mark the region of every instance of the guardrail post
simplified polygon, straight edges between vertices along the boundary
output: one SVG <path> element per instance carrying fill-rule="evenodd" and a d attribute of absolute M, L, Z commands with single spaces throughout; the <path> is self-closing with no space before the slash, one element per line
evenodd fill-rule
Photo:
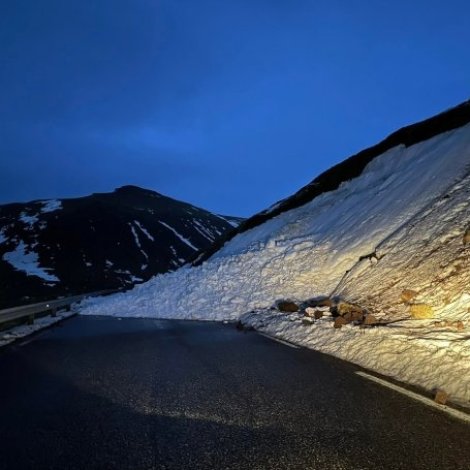
<path fill-rule="evenodd" d="M 27 320 L 27 324 L 30 325 L 34 324 L 35 316 L 36 315 L 33 314 L 29 315 Z"/>

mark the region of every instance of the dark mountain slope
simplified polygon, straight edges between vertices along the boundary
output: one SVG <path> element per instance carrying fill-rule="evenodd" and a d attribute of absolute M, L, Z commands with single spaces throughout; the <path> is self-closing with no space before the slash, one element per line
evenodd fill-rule
<path fill-rule="evenodd" d="M 217 215 L 191 205 L 169 198 L 158 193 L 133 186 L 126 186 L 109 193 L 102 193 L 75 199 L 36 201 L 23 204 L 17 203 L 0 206 L 0 307 L 68 294 L 131 286 L 135 283 L 147 280 L 154 275 L 176 269 L 193 257 L 200 250 L 206 249 L 216 240 L 233 229 L 242 219 Z"/>
<path fill-rule="evenodd" d="M 301 206 L 323 193 L 337 189 L 342 183 L 360 175 L 368 163 L 391 148 L 401 145 L 408 147 L 450 130 L 460 127 L 470 122 L 470 100 L 423 121 L 400 129 L 389 136 L 385 140 L 352 156 L 324 172 L 294 194 L 269 208 L 249 218 L 242 223 L 237 230 L 229 232 L 203 253 L 196 256 L 192 263 L 197 266 L 202 263 L 215 253 L 228 241 L 236 235 L 258 226 L 282 213 Z"/>

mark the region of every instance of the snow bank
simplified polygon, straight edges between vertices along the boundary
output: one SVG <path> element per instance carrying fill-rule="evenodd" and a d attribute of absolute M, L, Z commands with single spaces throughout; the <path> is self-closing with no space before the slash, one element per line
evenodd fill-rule
<path fill-rule="evenodd" d="M 186 266 L 174 272 L 156 277 L 130 291 L 99 299 L 89 299 L 82 304 L 82 314 L 219 320 L 242 318 L 243 322 L 269 334 L 328 353 L 400 380 L 432 390 L 443 387 L 455 402 L 470 406 L 470 124 L 409 147 L 397 146 L 372 160 L 359 176 L 340 185 L 336 190 L 324 193 L 302 206 L 283 213 L 252 229 L 237 235 L 207 261 L 198 267 Z M 302 300 L 322 295 L 338 297 L 358 304 L 378 317 L 396 320 L 410 317 L 414 303 L 424 307 L 432 317 L 459 320 L 459 331 L 453 323 L 430 320 L 407 320 L 372 328 L 347 325 L 337 330 L 329 317 L 314 322 L 297 314 L 286 315 L 266 310 L 279 298 Z M 404 302 L 403 292 L 412 293 L 412 297 Z"/>
<path fill-rule="evenodd" d="M 470 225 L 470 173 L 453 183 L 444 193 L 432 199 L 424 209 L 380 243 L 375 250 L 375 256 L 358 262 L 346 275 L 336 288 L 333 294 L 359 304 L 375 314 L 393 318 L 409 316 L 410 305 L 402 301 L 403 291 L 413 292 L 412 304 L 428 304 L 433 310 L 433 316 L 457 320 L 464 320 L 470 318 L 470 240 L 465 239 Z"/>
<path fill-rule="evenodd" d="M 419 246 L 424 256 L 414 258 L 415 264 L 435 253 L 427 241 L 423 241 L 423 232 L 436 223 L 435 240 L 444 240 L 446 246 L 435 263 L 429 262 L 419 278 L 424 281 L 428 272 L 446 260 L 448 269 L 440 270 L 441 278 L 459 269 L 463 274 L 455 285 L 456 293 L 448 303 L 437 301 L 438 314 L 445 312 L 444 306 L 458 301 L 459 316 L 465 316 L 470 305 L 463 295 L 467 293 L 465 261 L 452 272 L 452 262 L 466 253 L 456 240 L 461 237 L 468 206 L 465 197 L 466 175 L 470 161 L 470 124 L 409 147 L 397 146 L 371 161 L 360 176 L 344 183 L 336 190 L 322 194 L 305 205 L 282 214 L 253 229 L 236 236 L 210 259 L 199 267 L 185 267 L 175 272 L 158 276 L 127 293 L 89 301 L 84 306 L 83 313 L 143 317 L 211 319 L 233 319 L 254 308 L 267 308 L 275 299 L 288 297 L 302 299 L 334 292 L 354 297 L 361 299 L 377 299 L 381 294 L 380 286 L 383 274 L 377 275 L 362 290 L 357 287 L 372 268 L 369 261 L 358 263 L 361 257 L 365 258 L 395 239 L 395 254 L 389 253 L 376 264 L 386 272 L 388 259 L 394 262 L 388 269 L 393 271 L 393 279 L 405 275 L 400 266 L 411 268 L 410 253 Z M 452 219 L 460 224 L 452 224 L 445 204 L 454 204 Z M 420 227 L 413 229 L 417 221 L 427 217 Z M 459 190 L 461 196 L 444 197 Z M 377 308 L 385 307 L 383 301 L 373 304 Z M 411 287 L 412 275 L 403 285 Z M 397 236 L 405 240 L 398 244 Z M 343 279 L 348 270 L 347 282 Z"/>

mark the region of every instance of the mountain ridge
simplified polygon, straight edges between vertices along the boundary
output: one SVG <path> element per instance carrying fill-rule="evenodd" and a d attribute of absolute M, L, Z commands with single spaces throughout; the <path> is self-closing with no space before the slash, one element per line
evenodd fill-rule
<path fill-rule="evenodd" d="M 76 198 L 52 199 L 38 199 L 24 203 L 9 203 L 0 206 L 0 306 L 14 305 L 17 298 L 27 301 L 98 290 L 129 287 L 135 283 L 147 280 L 154 275 L 177 268 L 186 262 L 198 251 L 206 248 L 220 236 L 233 229 L 240 219 L 232 216 L 220 216 L 185 202 L 176 200 L 152 190 L 132 185 L 117 187 L 113 192 L 97 193 Z"/>

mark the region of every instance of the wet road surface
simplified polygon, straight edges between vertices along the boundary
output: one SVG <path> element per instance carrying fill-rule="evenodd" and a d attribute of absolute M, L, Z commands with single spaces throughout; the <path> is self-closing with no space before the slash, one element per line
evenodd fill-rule
<path fill-rule="evenodd" d="M 355 366 L 309 350 L 290 348 L 254 333 L 238 332 L 232 324 L 93 317 L 75 317 L 26 341 L 0 350 L 0 469 L 218 469 L 407 469 L 465 469 L 470 470 L 470 425 L 357 376 Z"/>

